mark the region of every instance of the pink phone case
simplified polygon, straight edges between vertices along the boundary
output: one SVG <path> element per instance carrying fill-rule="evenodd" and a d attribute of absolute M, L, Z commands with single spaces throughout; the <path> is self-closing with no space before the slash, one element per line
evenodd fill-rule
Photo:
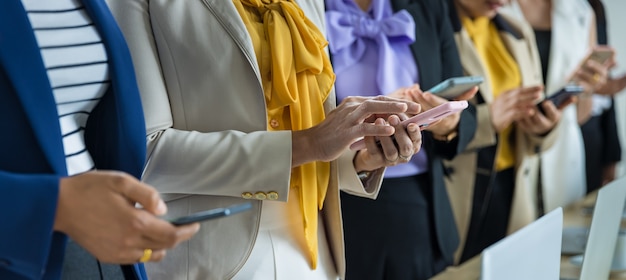
<path fill-rule="evenodd" d="M 409 123 L 415 123 L 419 125 L 420 129 L 424 129 L 431 124 L 446 117 L 451 114 L 461 111 L 468 107 L 468 102 L 464 100 L 460 101 L 450 101 L 442 104 L 427 111 L 421 113 L 412 117 L 401 122 L 402 125 L 406 127 Z M 360 139 L 352 144 L 350 147 L 351 150 L 359 150 L 365 148 L 365 143 L 363 139 Z"/>

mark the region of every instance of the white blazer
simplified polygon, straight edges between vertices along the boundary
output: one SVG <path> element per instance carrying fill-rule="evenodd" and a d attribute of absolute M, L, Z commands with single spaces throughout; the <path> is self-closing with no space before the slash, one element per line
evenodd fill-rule
<path fill-rule="evenodd" d="M 571 105 L 563 110 L 562 118 L 557 127 L 559 133 L 555 143 L 551 148 L 542 153 L 541 160 L 541 172 L 545 212 L 550 211 L 558 207 L 567 205 L 583 197 L 586 191 L 585 155 L 582 134 L 577 121 L 576 105 Z M 556 92 L 568 82 L 568 77 L 580 63 L 589 50 L 590 33 L 593 19 L 593 11 L 585 0 L 553 0 L 551 47 L 550 51 L 548 72 L 545 83 L 546 92 L 548 96 Z M 526 20 L 518 3 L 514 0 L 511 4 L 503 8 L 501 12 Z"/>

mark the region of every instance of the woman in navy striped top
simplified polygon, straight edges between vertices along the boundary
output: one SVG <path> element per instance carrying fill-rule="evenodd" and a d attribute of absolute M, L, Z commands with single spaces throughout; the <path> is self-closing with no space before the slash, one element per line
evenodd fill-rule
<path fill-rule="evenodd" d="M 97 260 L 108 263 L 132 264 L 141 261 L 157 261 L 164 257 L 165 250 L 190 237 L 198 230 L 198 225 L 175 227 L 155 216 L 165 214 L 166 208 L 155 189 L 138 181 L 145 158 L 145 127 L 137 88 L 129 55 L 120 32 L 102 0 L 11 0 L 0 2 L 0 130 L 4 131 L 0 144 L 0 211 L 0 279 L 60 279 L 62 274 L 64 279 L 145 279 L 142 266 L 101 265 Z M 142 204 L 144 210 L 135 208 L 134 203 Z M 70 241 L 64 253 L 67 236 Z"/>

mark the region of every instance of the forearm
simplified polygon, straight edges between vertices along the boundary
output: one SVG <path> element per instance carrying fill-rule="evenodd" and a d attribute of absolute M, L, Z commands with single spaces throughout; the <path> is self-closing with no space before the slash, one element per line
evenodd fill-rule
<path fill-rule="evenodd" d="M 244 192 L 254 193 L 258 191 L 277 191 L 281 200 L 286 199 L 289 186 L 291 167 L 291 149 L 287 148 L 291 146 L 291 131 L 279 131 L 271 132 L 263 131 L 248 133 L 236 131 L 225 131 L 206 133 L 173 129 L 167 129 L 150 137 L 149 148 L 149 156 L 143 179 L 163 193 L 176 194 L 189 194 L 216 195 L 240 197 Z"/>

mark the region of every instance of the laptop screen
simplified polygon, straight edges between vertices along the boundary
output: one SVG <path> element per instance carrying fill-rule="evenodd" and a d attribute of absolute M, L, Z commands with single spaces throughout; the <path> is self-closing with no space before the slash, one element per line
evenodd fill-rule
<path fill-rule="evenodd" d="M 612 260 L 618 235 L 626 197 L 626 177 L 622 177 L 601 188 L 598 193 L 593 213 L 591 225 L 583 259 L 580 280 L 603 279 L 608 279 L 611 267 Z"/>
<path fill-rule="evenodd" d="M 481 280 L 526 280 L 530 279 L 539 280 L 553 280 L 559 278 L 563 219 L 563 213 L 561 208 L 557 208 L 539 219 L 487 248 L 482 253 Z"/>

